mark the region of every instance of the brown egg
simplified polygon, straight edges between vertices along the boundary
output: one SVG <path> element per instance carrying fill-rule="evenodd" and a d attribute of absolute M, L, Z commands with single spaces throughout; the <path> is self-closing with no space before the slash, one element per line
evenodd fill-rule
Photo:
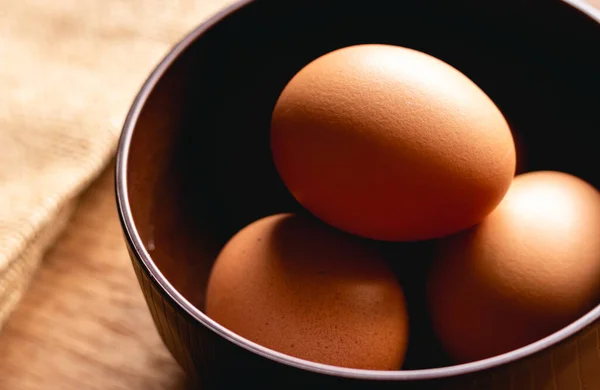
<path fill-rule="evenodd" d="M 379 254 L 359 240 L 329 227 L 316 220 L 289 214 L 281 214 L 261 219 L 244 228 L 227 243 L 218 257 L 210 276 L 206 300 L 206 314 L 225 327 L 254 342 L 280 352 L 311 361 L 344 367 L 387 370 L 399 369 L 404 359 L 408 341 L 408 322 L 404 294 L 393 273 Z"/>
<path fill-rule="evenodd" d="M 311 62 L 292 78 L 279 97 L 272 115 L 271 146 L 274 162 L 283 181 L 299 202 L 316 216 L 335 227 L 360 236 L 379 240 L 404 241 L 436 238 L 465 229 L 481 221 L 502 199 L 514 175 L 516 162 L 515 148 L 511 132 L 501 112 L 479 87 L 453 67 L 429 55 L 407 48 L 376 44 L 352 46 L 334 51 Z"/>
<path fill-rule="evenodd" d="M 503 201 L 481 224 L 467 231 L 445 239 L 441 242 L 436 260 L 433 264 L 428 285 L 430 309 L 434 327 L 445 349 L 459 362 L 468 362 L 504 353 L 534 342 L 564 327 L 598 304 L 600 296 L 600 193 L 579 178 L 562 173 L 545 171 L 529 173 L 517 176 Z"/>

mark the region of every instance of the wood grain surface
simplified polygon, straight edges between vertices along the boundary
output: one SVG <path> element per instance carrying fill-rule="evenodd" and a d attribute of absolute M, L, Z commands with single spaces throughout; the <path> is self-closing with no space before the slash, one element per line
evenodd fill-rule
<path fill-rule="evenodd" d="M 159 339 L 134 273 L 122 237 L 113 193 L 113 166 L 111 165 L 98 181 L 85 193 L 67 230 L 47 256 L 42 267 L 38 272 L 20 306 L 0 334 L 0 390 L 26 390 L 49 389 L 66 390 L 101 389 L 154 390 L 180 390 L 188 388 L 184 375 Z"/>

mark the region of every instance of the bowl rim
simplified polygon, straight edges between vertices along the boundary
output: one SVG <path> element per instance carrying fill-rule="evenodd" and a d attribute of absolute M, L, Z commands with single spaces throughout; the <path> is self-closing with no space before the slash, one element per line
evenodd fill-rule
<path fill-rule="evenodd" d="M 600 305 L 566 327 L 536 342 L 504 354 L 473 362 L 444 367 L 410 370 L 385 371 L 347 368 L 313 362 L 284 354 L 262 346 L 240 336 L 217 323 L 183 297 L 165 277 L 157 267 L 142 241 L 136 228 L 129 202 L 127 170 L 132 136 L 141 112 L 148 98 L 164 74 L 183 52 L 217 23 L 257 0 L 238 0 L 224 8 L 196 27 L 172 47 L 149 75 L 135 98 L 125 120 L 117 148 L 115 171 L 115 191 L 118 213 L 125 237 L 140 266 L 162 293 L 181 311 L 212 332 L 246 350 L 278 363 L 316 373 L 333 376 L 365 380 L 412 381 L 440 379 L 469 374 L 494 368 L 531 356 L 549 347 L 568 339 L 600 318 Z M 600 24 L 600 10 L 583 0 L 560 0 L 586 16 Z"/>

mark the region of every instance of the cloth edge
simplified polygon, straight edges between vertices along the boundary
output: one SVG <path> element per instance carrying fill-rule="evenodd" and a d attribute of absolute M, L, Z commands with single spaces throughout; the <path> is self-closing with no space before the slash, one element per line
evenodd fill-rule
<path fill-rule="evenodd" d="M 67 227 L 73 213 L 76 208 L 77 199 L 72 199 L 55 212 L 51 219 L 29 240 L 25 248 L 17 258 L 12 261 L 8 269 L 2 282 L 2 288 L 0 291 L 0 332 L 6 321 L 15 309 L 26 291 L 33 278 L 40 263 L 54 242 L 60 237 Z"/>

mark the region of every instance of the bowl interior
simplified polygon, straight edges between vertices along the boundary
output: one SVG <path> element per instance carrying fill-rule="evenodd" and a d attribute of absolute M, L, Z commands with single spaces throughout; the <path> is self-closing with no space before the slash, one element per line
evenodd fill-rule
<path fill-rule="evenodd" d="M 515 135 L 519 156 L 518 172 L 549 169 L 572 173 L 600 187 L 595 131 L 599 128 L 600 59 L 596 56 L 600 43 L 599 25 L 578 11 L 558 1 L 534 2 L 496 2 L 493 6 L 474 1 L 421 1 L 393 7 L 394 2 L 372 0 L 367 2 L 287 0 L 251 2 L 199 35 L 168 69 L 149 96 L 135 124 L 127 164 L 127 189 L 135 228 L 159 270 L 186 299 L 202 310 L 204 306 L 204 291 L 212 262 L 223 244 L 240 228 L 259 218 L 273 213 L 302 210 L 280 181 L 272 162 L 269 147 L 270 114 L 279 94 L 290 78 L 312 59 L 337 48 L 360 43 L 385 43 L 415 48 L 446 61 L 475 81 L 501 108 Z M 410 301 L 412 338 L 405 369 L 417 369 L 449 364 L 431 334 L 423 300 L 423 276 L 427 267 L 428 243 L 384 245 L 393 261 Z"/>

